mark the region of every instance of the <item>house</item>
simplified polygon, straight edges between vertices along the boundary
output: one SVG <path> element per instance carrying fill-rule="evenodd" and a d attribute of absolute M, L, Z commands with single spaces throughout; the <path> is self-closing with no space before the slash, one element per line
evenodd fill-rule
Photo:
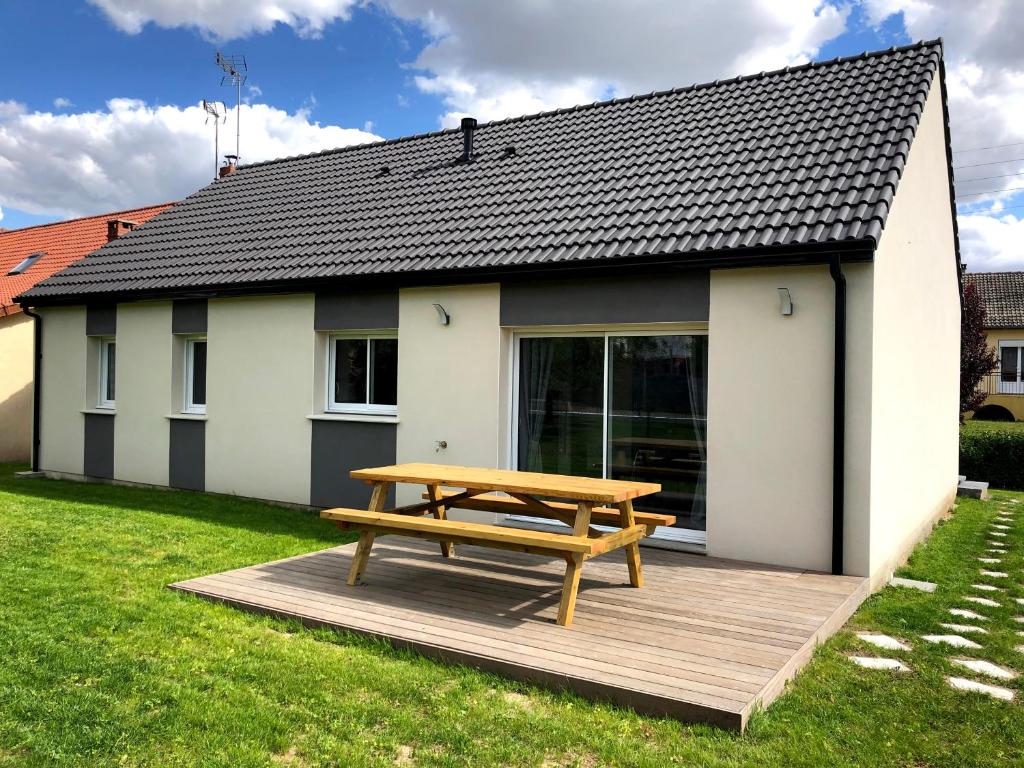
<path fill-rule="evenodd" d="M 141 224 L 167 208 L 169 203 L 13 230 L 0 230 L 0 462 L 28 461 L 31 453 L 33 358 L 33 331 L 31 318 L 24 313 L 14 297 L 131 228 Z"/>
<path fill-rule="evenodd" d="M 986 335 L 989 346 L 996 351 L 999 367 L 981 383 L 988 395 L 984 404 L 972 415 L 975 419 L 1010 420 L 1024 420 L 1024 378 L 1022 372 L 1024 349 L 1024 272 L 995 272 L 991 273 L 965 273 L 964 280 L 975 285 L 986 311 Z"/>
<path fill-rule="evenodd" d="M 55 476 L 100 478 L 261 498 L 304 505 L 366 507 L 368 489 L 347 477 L 349 469 L 416 460 L 660 481 L 664 488 L 649 507 L 672 511 L 680 520 L 656 545 L 702 550 L 721 557 L 867 576 L 878 585 L 952 504 L 957 480 L 959 274 L 941 44 L 933 42 L 479 125 L 467 117 L 460 128 L 242 166 L 19 297 L 39 314 L 43 352 L 37 468 Z M 928 383 L 909 398 L 897 382 L 909 371 Z"/>

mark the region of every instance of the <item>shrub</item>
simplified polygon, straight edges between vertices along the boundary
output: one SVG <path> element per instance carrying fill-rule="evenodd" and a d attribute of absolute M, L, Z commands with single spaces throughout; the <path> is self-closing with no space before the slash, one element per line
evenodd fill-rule
<path fill-rule="evenodd" d="M 1024 490 L 1024 431 L 1021 424 L 988 422 L 983 424 L 968 422 L 960 430 L 960 473 L 972 480 L 988 481 L 992 487 L 1015 490 Z"/>

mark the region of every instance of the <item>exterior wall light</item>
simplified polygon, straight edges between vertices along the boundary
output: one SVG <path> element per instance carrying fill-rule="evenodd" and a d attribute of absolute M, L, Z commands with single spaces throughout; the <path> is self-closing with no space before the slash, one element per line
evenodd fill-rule
<path fill-rule="evenodd" d="M 450 324 L 451 318 L 449 314 L 442 305 L 434 302 L 433 306 L 437 313 L 441 324 L 447 326 Z"/>
<path fill-rule="evenodd" d="M 785 317 L 792 316 L 794 307 L 791 296 L 788 288 L 777 288 L 780 302 L 780 314 Z"/>

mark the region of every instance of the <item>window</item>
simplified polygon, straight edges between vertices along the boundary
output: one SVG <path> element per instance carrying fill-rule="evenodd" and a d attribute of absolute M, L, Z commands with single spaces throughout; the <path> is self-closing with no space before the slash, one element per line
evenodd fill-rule
<path fill-rule="evenodd" d="M 14 267 L 6 274 L 10 275 L 18 275 L 24 273 L 44 255 L 42 252 L 37 252 L 28 256 Z"/>
<path fill-rule="evenodd" d="M 326 410 L 331 411 L 392 415 L 397 414 L 397 379 L 398 341 L 393 335 L 338 335 L 330 337 Z"/>
<path fill-rule="evenodd" d="M 207 341 L 205 337 L 197 337 L 185 339 L 185 361 L 184 406 L 183 411 L 187 413 L 206 414 Z"/>
<path fill-rule="evenodd" d="M 661 532 L 662 537 L 702 544 L 706 525 L 707 338 L 705 334 L 601 332 L 566 335 L 524 335 L 517 340 L 517 397 L 514 430 L 514 465 L 520 470 L 661 483 L 662 491 L 637 504 L 643 510 L 676 515 L 675 529 Z"/>
<path fill-rule="evenodd" d="M 1024 340 L 1008 340 L 999 342 L 999 371 L 998 394 L 1024 394 Z"/>
<path fill-rule="evenodd" d="M 116 344 L 114 338 L 104 338 L 99 340 L 99 382 L 97 406 L 101 408 L 115 408 L 115 400 Z"/>

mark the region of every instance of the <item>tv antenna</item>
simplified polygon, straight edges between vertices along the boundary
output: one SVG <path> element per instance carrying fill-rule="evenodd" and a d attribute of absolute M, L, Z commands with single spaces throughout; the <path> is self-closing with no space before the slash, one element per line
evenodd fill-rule
<path fill-rule="evenodd" d="M 207 114 L 206 123 L 207 125 L 212 117 L 214 122 L 215 134 L 214 173 L 214 179 L 218 179 L 219 141 L 219 125 L 227 120 L 227 112 L 225 102 L 206 100 L 205 98 L 202 102 L 202 107 Z"/>
<path fill-rule="evenodd" d="M 224 55 L 218 51 L 216 55 L 216 63 L 225 72 L 221 79 L 221 86 L 234 86 L 236 90 L 236 156 L 240 156 L 240 118 L 241 88 L 247 78 L 247 64 L 244 55 Z"/>

